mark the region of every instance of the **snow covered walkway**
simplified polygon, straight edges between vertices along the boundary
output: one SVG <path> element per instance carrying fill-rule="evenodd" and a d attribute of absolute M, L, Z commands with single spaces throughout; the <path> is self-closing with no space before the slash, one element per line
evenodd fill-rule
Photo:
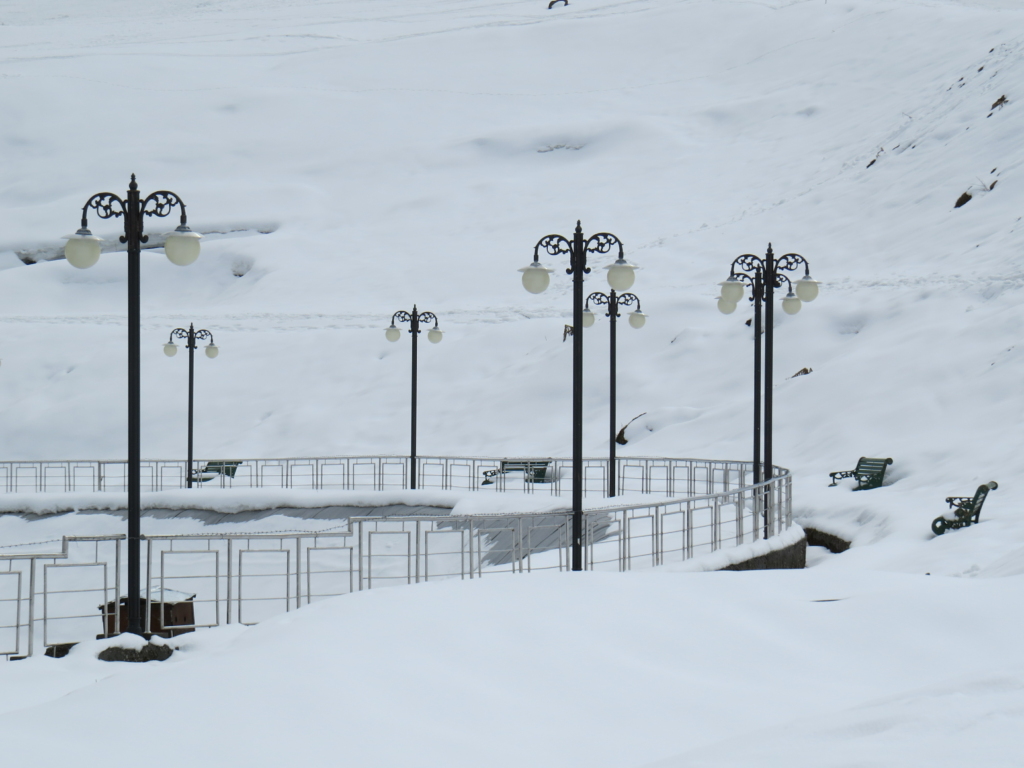
<path fill-rule="evenodd" d="M 0 735 L 6 761 L 35 768 L 88 764 L 115 749 L 162 768 L 181 765 L 314 766 L 497 768 L 587 766 L 591 768 L 724 766 L 773 768 L 838 768 L 852 765 L 1010 768 L 1019 764 L 1024 708 L 1024 666 L 1019 653 L 1019 618 L 1010 607 L 1024 601 L 1024 580 L 954 578 L 848 570 L 839 555 L 805 571 L 746 573 L 560 573 L 419 585 L 405 589 L 368 592 L 324 602 L 247 629 L 236 625 L 182 636 L 181 649 L 168 662 L 137 665 L 98 662 L 95 643 L 84 643 L 63 660 L 38 658 L 0 666 Z"/>

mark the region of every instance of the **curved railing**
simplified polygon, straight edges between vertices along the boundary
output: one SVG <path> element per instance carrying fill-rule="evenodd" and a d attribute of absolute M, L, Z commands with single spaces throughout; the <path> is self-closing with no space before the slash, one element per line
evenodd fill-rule
<path fill-rule="evenodd" d="M 278 612 L 292 610 L 320 599 L 360 590 L 446 578 L 475 579 L 493 574 L 568 569 L 572 512 L 566 508 L 536 513 L 354 517 L 344 523 L 306 532 L 143 536 L 143 593 L 163 604 L 172 592 L 189 594 L 193 617 L 185 629 L 232 623 L 252 624 Z M 667 496 L 623 504 L 591 505 L 584 513 L 584 562 L 586 569 L 629 570 L 675 562 L 776 535 L 792 525 L 792 483 L 789 471 L 776 467 L 773 480 L 753 485 L 751 463 L 688 459 L 625 458 L 615 466 L 625 491 Z M 122 617 L 115 605 L 124 579 L 123 535 L 62 538 L 59 552 L 0 544 L 0 656 L 30 655 L 40 646 L 51 647 L 122 630 Z M 421 467 L 433 464 L 446 471 L 424 475 L 423 487 L 452 489 L 539 490 L 539 484 L 499 475 L 493 485 L 482 486 L 482 471 L 499 466 L 500 459 L 423 458 Z M 260 467 L 343 466 L 349 479 L 355 466 L 336 459 L 250 460 L 253 472 L 221 483 L 251 487 L 244 478 L 260 478 Z M 547 486 L 555 495 L 568 490 L 566 459 L 550 459 L 557 474 Z M 325 475 L 283 473 L 293 484 L 272 487 L 350 487 L 354 486 L 294 484 L 295 477 L 313 478 Z M 375 468 L 403 460 L 390 457 L 367 457 L 381 462 Z M 144 611 L 147 630 L 156 630 L 152 613 Z M 377 490 L 404 486 L 375 484 Z M 37 463 L 67 466 L 88 463 Z M 466 465 L 470 472 L 449 471 Z"/>
<path fill-rule="evenodd" d="M 209 479 L 194 484 L 193 488 L 222 487 L 358 490 L 392 490 L 408 488 L 410 462 L 409 457 L 383 455 L 297 458 L 214 459 L 194 461 L 195 472 L 199 472 L 208 464 L 235 463 L 233 474 L 209 473 Z M 554 457 L 454 457 L 430 456 L 416 458 L 418 487 L 448 490 L 510 490 L 559 496 L 570 493 L 572 459 Z M 619 494 L 638 493 L 680 496 L 707 494 L 753 484 L 752 462 L 660 457 L 628 457 L 615 459 L 616 483 Z M 52 461 L 0 461 L 0 492 L 126 491 L 127 461 L 56 460 Z M 179 460 L 144 460 L 140 469 L 143 492 L 186 488 L 187 462 Z M 586 458 L 583 467 L 584 495 L 604 496 L 608 485 L 608 458 Z M 527 482 L 520 471 L 486 477 L 484 473 L 499 470 L 503 461 L 549 462 L 544 482 Z"/>

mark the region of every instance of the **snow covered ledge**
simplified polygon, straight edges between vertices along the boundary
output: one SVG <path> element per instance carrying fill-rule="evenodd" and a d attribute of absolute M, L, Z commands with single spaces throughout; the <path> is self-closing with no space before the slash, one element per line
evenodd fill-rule
<path fill-rule="evenodd" d="M 275 512 L 285 510 L 313 510 L 333 508 L 372 510 L 391 507 L 408 508 L 407 515 L 426 508 L 434 508 L 437 514 L 469 515 L 474 514 L 524 514 L 568 510 L 566 501 L 558 497 L 514 493 L 482 494 L 463 491 L 418 490 L 366 491 L 257 488 L 206 489 L 203 493 L 182 489 L 148 492 L 141 494 L 143 516 L 154 510 L 215 513 L 222 515 L 239 515 L 250 512 Z M 124 513 L 126 495 L 122 492 L 62 492 L 58 493 L 12 493 L 0 495 L 0 513 L 42 517 L 79 512 L 99 512 Z"/>
<path fill-rule="evenodd" d="M 771 538 L 720 550 L 668 566 L 670 571 L 681 572 L 735 570 L 802 569 L 806 564 L 807 536 L 799 525 L 793 524 L 790 528 Z"/>

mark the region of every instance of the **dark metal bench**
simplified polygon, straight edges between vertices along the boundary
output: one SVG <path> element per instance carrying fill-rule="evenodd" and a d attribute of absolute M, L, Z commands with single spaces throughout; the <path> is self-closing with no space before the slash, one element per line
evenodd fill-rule
<path fill-rule="evenodd" d="M 858 484 L 854 490 L 865 490 L 880 487 L 883 482 L 886 466 L 893 464 L 893 458 L 873 458 L 861 457 L 854 470 L 834 472 L 829 473 L 832 480 L 830 487 L 836 485 L 839 479 L 852 477 L 856 479 Z"/>
<path fill-rule="evenodd" d="M 493 484 L 495 476 L 521 470 L 524 474 L 524 481 L 531 483 L 553 483 L 555 479 L 549 471 L 551 463 L 549 460 L 502 460 L 498 469 L 485 470 L 482 485 Z"/>
<path fill-rule="evenodd" d="M 226 476 L 233 479 L 238 467 L 243 462 L 239 461 L 215 461 L 209 462 L 200 470 L 194 473 L 192 477 L 192 482 L 206 482 L 220 475 Z"/>
<path fill-rule="evenodd" d="M 998 488 L 998 484 L 994 480 L 988 483 L 980 485 L 973 497 L 947 497 L 946 501 L 955 512 L 955 519 L 950 519 L 944 515 L 937 518 L 932 522 L 931 529 L 937 535 L 942 535 L 946 530 L 963 528 L 979 522 L 981 510 L 989 492 Z"/>

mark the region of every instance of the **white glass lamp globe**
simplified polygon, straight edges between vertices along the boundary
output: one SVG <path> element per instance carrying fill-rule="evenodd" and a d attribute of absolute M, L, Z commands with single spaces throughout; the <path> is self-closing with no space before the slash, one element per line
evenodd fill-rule
<path fill-rule="evenodd" d="M 164 354 L 169 357 L 172 357 L 176 355 L 178 349 L 176 344 L 169 341 L 163 347 Z"/>
<path fill-rule="evenodd" d="M 745 289 L 744 283 L 737 279 L 735 275 L 731 275 L 727 280 L 720 283 L 721 289 L 721 297 L 727 301 L 734 303 L 738 303 L 743 298 Z"/>
<path fill-rule="evenodd" d="M 647 316 L 638 309 L 635 311 L 630 313 L 629 318 L 629 322 L 630 326 L 636 329 L 639 329 L 643 327 L 646 321 Z"/>
<path fill-rule="evenodd" d="M 443 336 L 443 332 L 438 328 L 434 328 L 429 331 L 427 335 L 428 339 L 431 343 L 437 344 L 442 341 Z"/>
<path fill-rule="evenodd" d="M 74 234 L 66 237 L 65 256 L 67 261 L 73 266 L 80 269 L 88 268 L 96 264 L 100 256 L 102 239 L 92 234 L 89 229 L 83 227 Z"/>
<path fill-rule="evenodd" d="M 782 308 L 785 313 L 791 315 L 795 315 L 800 311 L 802 302 L 791 290 L 782 301 Z"/>
<path fill-rule="evenodd" d="M 216 345 L 211 342 L 205 349 L 205 353 L 208 358 L 212 359 L 217 357 L 219 353 L 219 349 Z"/>
<path fill-rule="evenodd" d="M 542 266 L 539 261 L 534 261 L 529 266 L 518 269 L 522 274 L 522 283 L 524 288 L 529 292 L 533 294 L 538 294 L 543 292 L 550 284 L 550 275 L 554 270 Z"/>
<path fill-rule="evenodd" d="M 619 292 L 628 290 L 634 284 L 636 265 L 628 263 L 625 259 L 620 257 L 612 264 L 607 266 L 607 279 L 611 288 Z"/>
<path fill-rule="evenodd" d="M 187 266 L 195 262 L 198 258 L 200 250 L 200 242 L 201 235 L 190 230 L 187 225 L 182 224 L 168 235 L 165 245 L 165 252 L 169 260 L 174 264 L 180 266 Z"/>
<path fill-rule="evenodd" d="M 386 329 L 386 337 L 388 341 L 393 342 L 397 342 L 401 337 L 401 331 L 393 325 Z"/>
<path fill-rule="evenodd" d="M 813 301 L 818 295 L 820 282 L 814 281 L 809 274 L 799 280 L 796 284 L 795 292 L 797 297 L 802 301 L 807 302 Z"/>
<path fill-rule="evenodd" d="M 583 310 L 582 317 L 582 325 L 585 329 L 593 326 L 596 318 L 594 313 L 588 308 Z"/>
<path fill-rule="evenodd" d="M 728 301 L 725 297 L 721 297 L 718 299 L 717 306 L 719 311 L 724 314 L 731 314 L 737 309 L 737 302 Z"/>

